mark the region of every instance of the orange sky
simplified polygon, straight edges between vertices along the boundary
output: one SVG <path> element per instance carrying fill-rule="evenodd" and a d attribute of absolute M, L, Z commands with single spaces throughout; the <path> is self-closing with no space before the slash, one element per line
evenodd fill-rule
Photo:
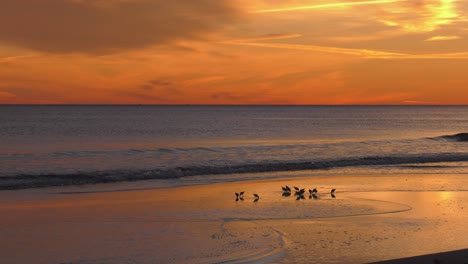
<path fill-rule="evenodd" d="M 468 1 L 456 0 L 374 0 L 366 1 L 312 0 L 74 0 L 3 0 L 0 4 L 0 103 L 117 104 L 468 104 Z"/>

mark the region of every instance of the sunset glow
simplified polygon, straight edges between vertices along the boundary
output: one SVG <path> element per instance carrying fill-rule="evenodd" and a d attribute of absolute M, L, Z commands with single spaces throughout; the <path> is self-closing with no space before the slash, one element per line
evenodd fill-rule
<path fill-rule="evenodd" d="M 302 0 L 196 0 L 163 1 L 159 0 L 5 0 L 0 5 L 0 103 L 7 104 L 278 104 L 468 104 L 468 78 L 465 71 L 468 66 L 468 2 L 457 0 L 427 0 L 415 1 L 393 0 L 356 1 L 322 0 L 318 1 Z"/>

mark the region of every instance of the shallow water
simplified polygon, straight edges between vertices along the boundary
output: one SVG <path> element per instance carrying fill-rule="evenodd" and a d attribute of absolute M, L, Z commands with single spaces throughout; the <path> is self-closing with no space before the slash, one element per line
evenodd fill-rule
<path fill-rule="evenodd" d="M 362 263 L 465 248 L 468 231 L 464 223 L 468 215 L 468 181 L 465 175 L 405 175 L 321 176 L 302 178 L 289 178 L 264 181 L 239 182 L 147 190 L 109 192 L 108 186 L 91 186 L 86 193 L 76 193 L 77 189 L 86 187 L 68 187 L 0 192 L 0 230 L 3 238 L 0 242 L 0 258 L 11 263 L 118 263 L 126 262 L 149 263 L 201 263 L 226 261 L 233 263 L 309 263 L 312 258 L 317 263 Z M 318 199 L 296 199 L 295 195 L 283 198 L 281 189 L 284 185 L 318 189 Z M 236 201 L 234 192 L 245 191 L 244 200 Z M 335 199 L 329 194 L 330 188 L 336 188 Z M 260 198 L 256 203 L 252 193 L 258 193 Z"/>

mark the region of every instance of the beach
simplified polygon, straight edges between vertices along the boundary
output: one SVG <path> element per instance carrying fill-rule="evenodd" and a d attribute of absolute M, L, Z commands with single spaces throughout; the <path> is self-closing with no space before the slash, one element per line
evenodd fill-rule
<path fill-rule="evenodd" d="M 403 263 L 425 259 L 432 263 L 467 263 L 468 235 L 467 225 L 468 183 L 467 106 L 162 106 L 40 105 L 1 106 L 0 123 L 0 255 L 0 263 L 350 263 Z M 303 199 L 295 195 L 294 186 L 305 190 Z M 287 184 L 293 190 L 288 196 L 281 191 Z M 318 191 L 315 197 L 308 194 L 315 187 Z"/>
<path fill-rule="evenodd" d="M 465 222 L 468 216 L 468 181 L 464 174 L 388 174 L 384 175 L 365 175 L 319 176 L 236 182 L 152 189 L 150 180 L 140 190 L 130 183 L 94 185 L 6 191 L 0 192 L 0 224 L 2 236 L 0 258 L 5 263 L 309 263 L 370 263 L 452 251 L 457 252 L 433 257 L 443 263 L 467 263 L 468 228 Z M 281 186 L 319 189 L 317 198 L 309 197 L 307 190 L 304 199 L 297 200 L 293 193 L 289 198 L 282 196 Z M 236 201 L 235 192 L 245 191 L 243 200 Z M 336 188 L 335 199 L 330 194 L 331 188 Z M 260 197 L 256 202 L 252 193 L 257 193 Z M 451 262 L 442 261 L 452 256 Z"/>

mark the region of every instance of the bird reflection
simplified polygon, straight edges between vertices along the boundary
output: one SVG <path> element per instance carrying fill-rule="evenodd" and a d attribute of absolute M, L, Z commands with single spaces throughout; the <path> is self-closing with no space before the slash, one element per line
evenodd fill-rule
<path fill-rule="evenodd" d="M 302 195 L 298 195 L 300 196 L 297 196 L 296 200 L 301 200 L 306 198 Z"/>
<path fill-rule="evenodd" d="M 336 196 L 332 193 L 331 192 L 331 197 L 334 198 L 336 198 Z"/>

